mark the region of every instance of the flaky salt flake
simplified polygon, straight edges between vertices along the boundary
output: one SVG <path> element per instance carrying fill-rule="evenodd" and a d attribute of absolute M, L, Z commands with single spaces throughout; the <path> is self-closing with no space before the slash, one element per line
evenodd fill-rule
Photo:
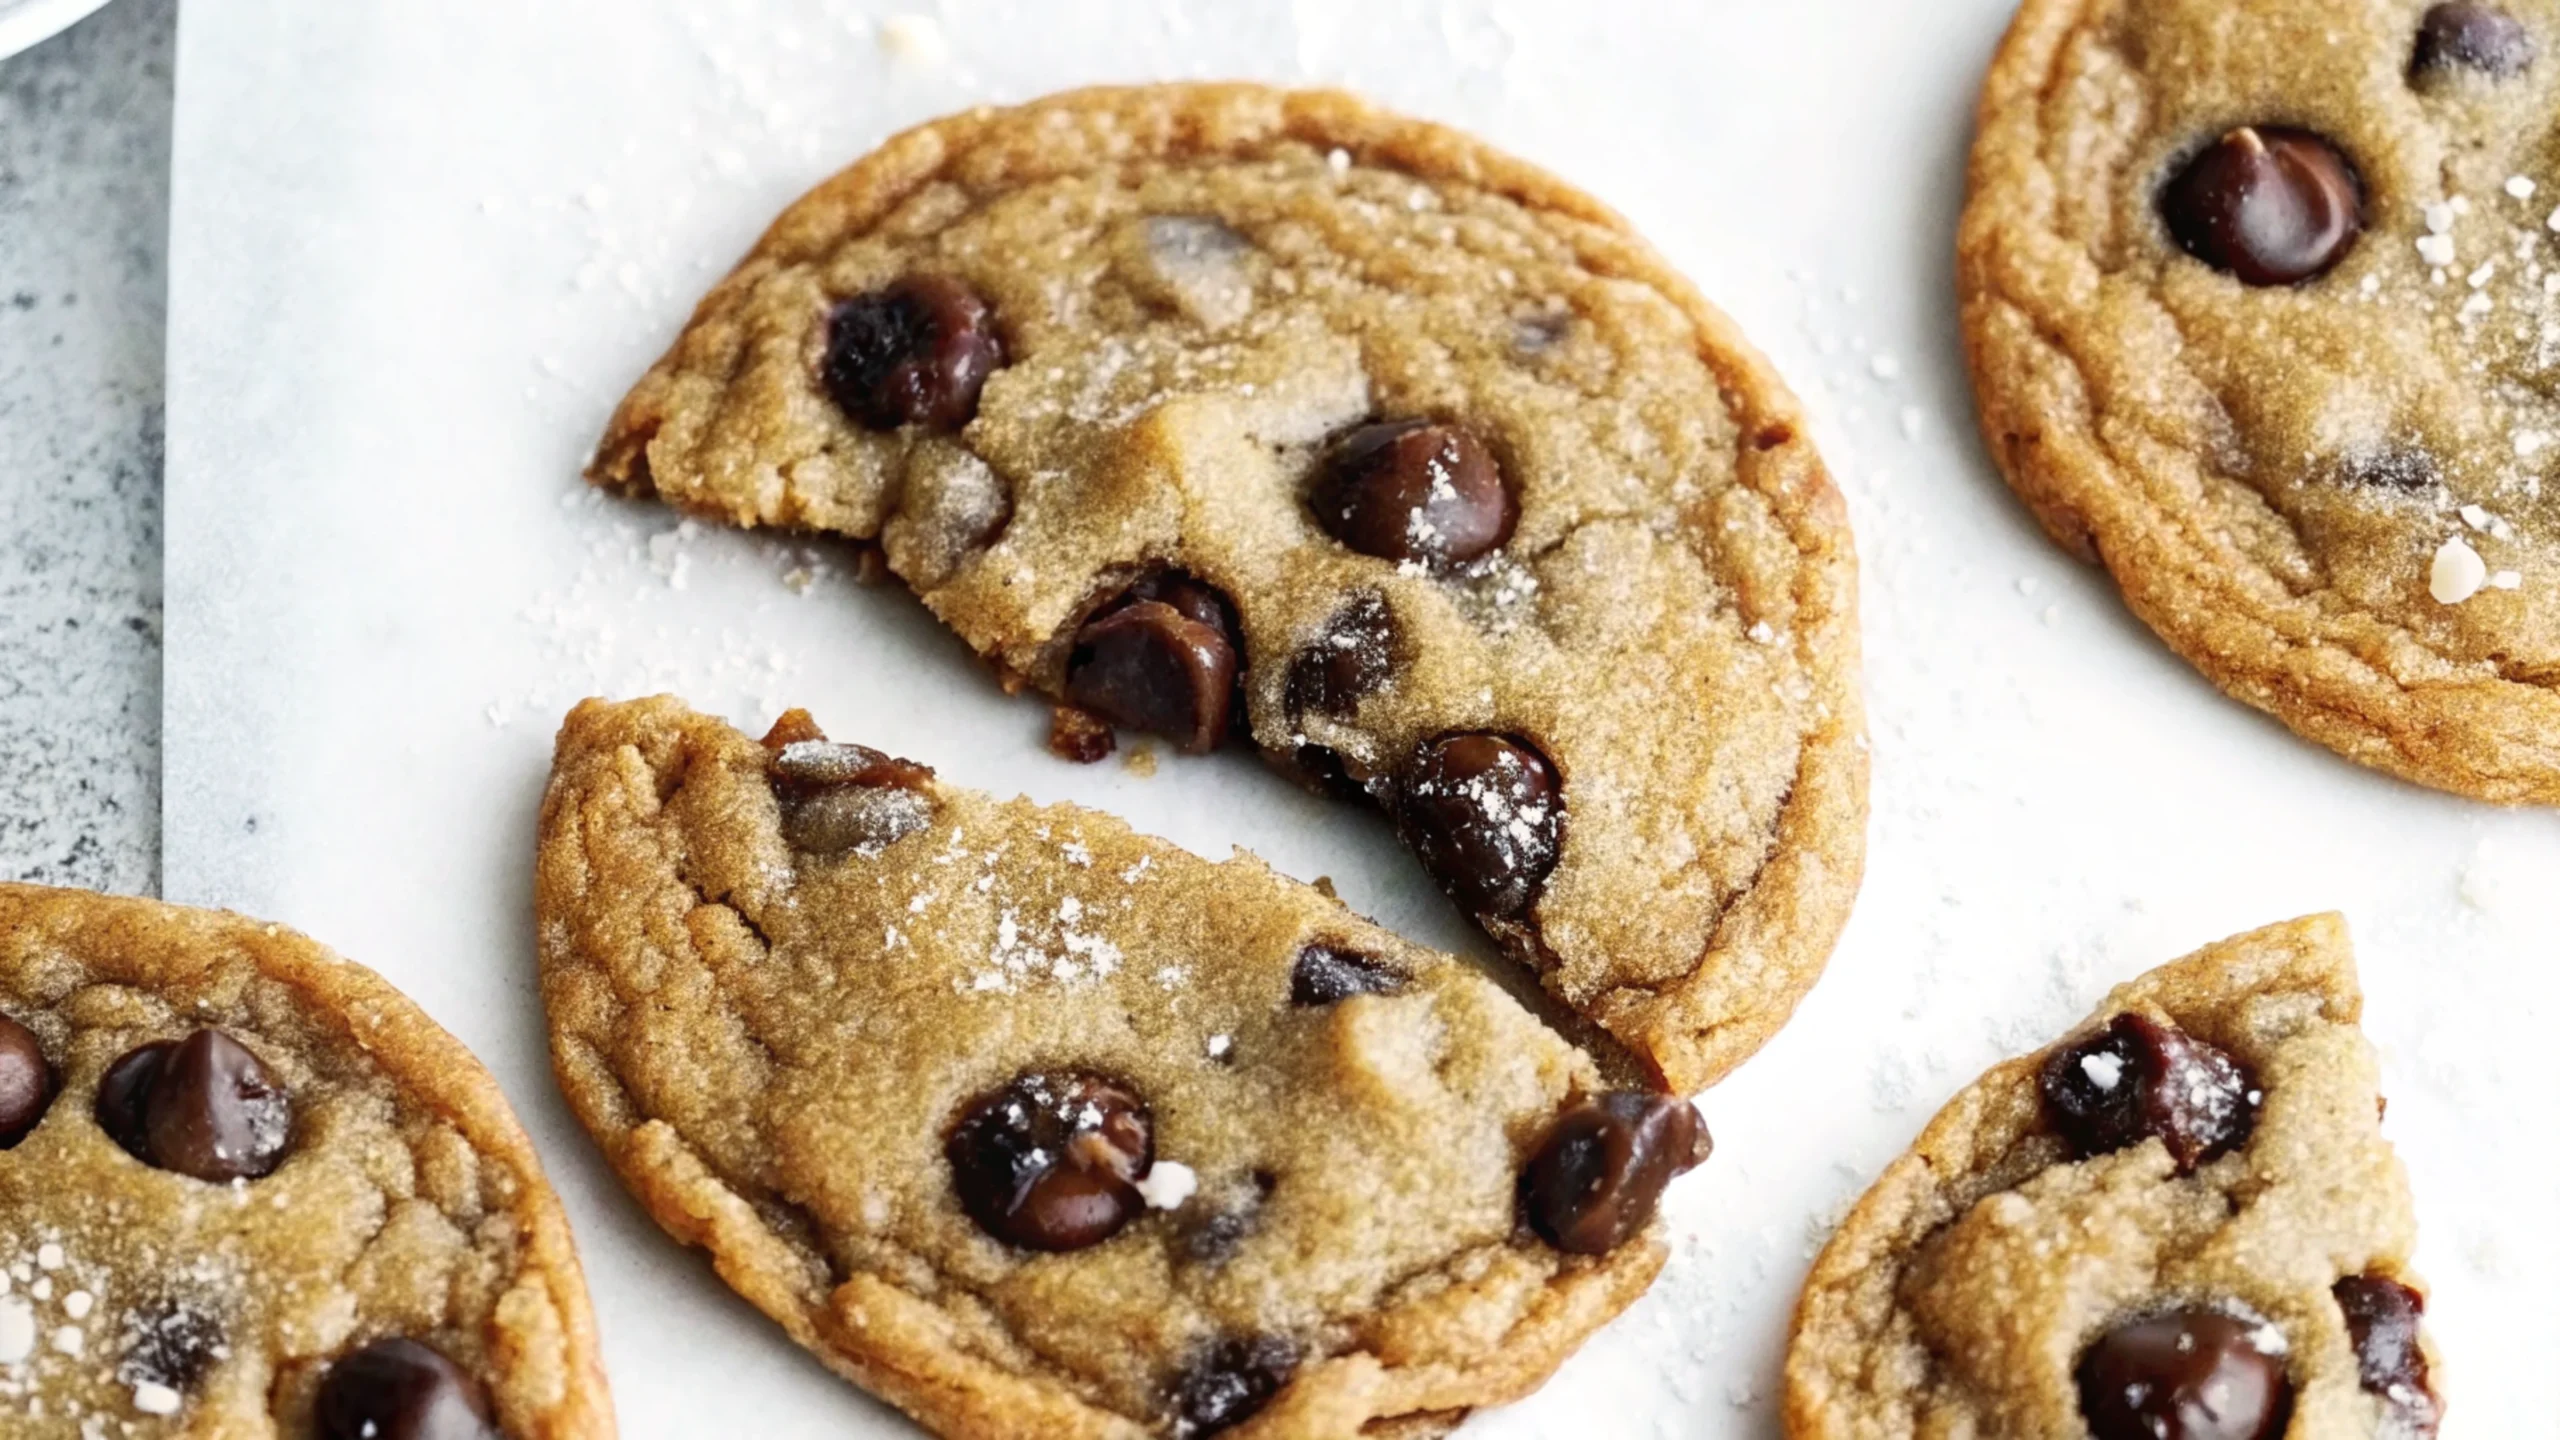
<path fill-rule="evenodd" d="M 2462 505 L 2457 512 L 2465 524 L 2478 531 L 2487 532 L 2491 527 L 2492 516 L 2485 508 L 2475 503 Z"/>
<path fill-rule="evenodd" d="M 2457 536 L 2445 541 L 2434 556 L 2430 577 L 2430 592 L 2439 603 L 2450 605 L 2461 604 L 2479 593 L 2488 580 L 2489 574 L 2485 561 L 2463 538 Z"/>
<path fill-rule="evenodd" d="M 48 1242 L 38 1248 L 35 1259 L 38 1268 L 47 1271 L 60 1269 L 66 1262 L 65 1252 L 59 1244 Z"/>
<path fill-rule="evenodd" d="M 2429 265 L 2440 269 L 2453 266 L 2456 256 L 2455 246 L 2451 236 L 2443 234 L 2431 234 L 2418 238 L 2416 247 L 2421 259 Z"/>
<path fill-rule="evenodd" d="M 2505 183 L 2504 188 L 2507 194 L 2520 201 L 2530 200 L 2534 195 L 2538 187 L 2530 177 L 2519 174 L 2510 177 Z"/>
<path fill-rule="evenodd" d="M 63 1305 L 66 1315 L 73 1320 L 86 1320 L 94 1305 L 94 1297 L 88 1290 L 73 1290 L 64 1297 Z"/>
<path fill-rule="evenodd" d="M 2492 573 L 2485 582 L 2487 588 L 2505 591 L 2519 590 L 2524 582 L 2521 572 L 2510 570 L 2500 570 Z"/>
<path fill-rule="evenodd" d="M 2443 201 L 2426 203 L 2422 208 L 2422 216 L 2427 232 L 2431 235 L 2446 235 L 2452 230 L 2457 212 L 2453 204 Z"/>
<path fill-rule="evenodd" d="M 1749 638 L 1756 643 L 1764 645 L 1773 643 L 1776 638 L 1776 631 L 1767 621 L 1756 621 L 1746 632 Z"/>
<path fill-rule="evenodd" d="M 147 1380 L 135 1383 L 132 1399 L 133 1408 L 145 1415 L 167 1416 L 176 1414 L 182 1405 L 182 1397 L 178 1391 L 164 1384 Z"/>
<path fill-rule="evenodd" d="M 1221 1033 L 1209 1037 L 1205 1046 L 1207 1055 L 1213 1059 L 1223 1059 L 1231 1053 L 1233 1046 L 1232 1036 Z"/>
<path fill-rule="evenodd" d="M 38 1337 L 33 1309 L 26 1301 L 13 1297 L 0 1298 L 0 1365 L 17 1365 L 33 1355 Z"/>
<path fill-rule="evenodd" d="M 84 1354 L 86 1342 L 85 1331 L 77 1325 L 65 1325 L 56 1329 L 51 1338 L 52 1348 L 67 1356 L 77 1357 Z"/>
<path fill-rule="evenodd" d="M 1137 1182 L 1135 1188 L 1151 1209 L 1171 1211 L 1179 1208 L 1195 1194 L 1198 1188 L 1198 1176 L 1192 1168 L 1179 1162 L 1159 1160 L 1153 1164 L 1147 1175 Z"/>
<path fill-rule="evenodd" d="M 2496 275 L 2496 262 L 2492 260 L 2482 264 L 2466 276 L 2466 283 L 2474 290 L 2485 288 Z"/>

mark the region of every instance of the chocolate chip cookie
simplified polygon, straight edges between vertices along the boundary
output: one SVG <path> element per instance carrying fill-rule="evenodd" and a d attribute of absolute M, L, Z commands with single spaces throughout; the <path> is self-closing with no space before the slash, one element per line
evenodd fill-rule
<path fill-rule="evenodd" d="M 2560 7 L 2543 0 L 2262 0 L 2027 0 L 1993 65 L 1984 92 L 1959 256 L 1963 321 L 1987 440 L 1998 463 L 2058 541 L 2110 570 L 2130 604 L 2170 645 L 2231 694 L 2357 761 L 2447 790 L 2497 801 L 2560 804 L 2560 305 Z"/>
<path fill-rule="evenodd" d="M 995 800 L 938 782 L 927 768 L 826 738 L 798 711 L 759 741 L 664 699 L 579 706 L 563 728 L 543 813 L 537 891 L 543 983 L 560 1083 L 617 1170 L 670 1235 L 709 1250 L 722 1276 L 827 1364 L 946 1435 L 973 1437 L 1417 1436 L 1443 1433 L 1466 1409 L 1522 1396 L 1649 1283 L 1665 1257 L 1653 1210 L 1667 1182 L 1705 1158 L 1707 1132 L 1685 1100 L 1607 1085 L 1595 1063 L 1462 963 L 1404 943 L 1246 856 L 1213 865 L 1092 811 Z"/>
<path fill-rule="evenodd" d="M 2404 1172 L 2380 1134 L 2376 1063 L 2356 1024 L 2361 1005 L 2343 921 L 2321 915 L 2226 940 L 2121 987 L 2076 1034 L 2046 1051 L 1999 1066 L 1953 1100 L 1856 1206 L 1816 1263 L 1800 1304 L 1785 1372 L 1787 1433 L 1802 1440 L 1954 1435 L 2151 1440 L 2272 1440 L 2279 1435 L 2417 1440 L 2435 1434 L 2441 1409 L 2419 1320 L 2425 1303 L 2407 1268 L 2415 1227 Z"/>
<path fill-rule="evenodd" d="M 1385 809 L 1447 892 L 1568 1003 L 1601 1022 L 1683 1092 L 1709 1084 L 1768 1038 L 1817 975 L 1844 920 L 1861 869 L 1866 768 L 1857 677 L 1853 553 L 1843 511 L 1786 389 L 1729 323 L 1597 202 L 1467 137 L 1331 95 L 1225 85 L 1087 91 L 943 120 L 897 137 L 790 208 L 613 416 L 590 478 L 722 522 L 834 532 L 864 541 L 1005 678 L 1061 701 L 1060 748 L 1093 759 L 1118 725 L 1200 752 L 1243 740 L 1308 783 Z"/>
<path fill-rule="evenodd" d="M 321 1440 L 595 1440 L 615 1433 L 584 1283 L 556 1197 L 498 1087 L 464 1049 L 389 985 L 297 934 L 236 916 L 70 891 L 0 884 L 0 1431 L 21 1437 L 306 1435 Z"/>

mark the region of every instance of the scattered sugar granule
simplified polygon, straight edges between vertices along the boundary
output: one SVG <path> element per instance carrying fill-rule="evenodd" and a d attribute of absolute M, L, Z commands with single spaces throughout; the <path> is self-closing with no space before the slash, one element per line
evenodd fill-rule
<path fill-rule="evenodd" d="M 1776 630 L 1765 621 L 1756 621 L 1747 632 L 1748 637 L 1756 643 L 1764 645 L 1773 643 L 1776 638 Z"/>
<path fill-rule="evenodd" d="M 1327 153 L 1326 162 L 1329 171 L 1337 177 L 1346 175 L 1351 167 L 1352 157 L 1346 149 L 1334 148 Z M 2560 228 L 2560 214 L 2555 214 L 2555 228 Z"/>
<path fill-rule="evenodd" d="M 144 1380 L 135 1384 L 132 1398 L 133 1408 L 146 1415 L 167 1416 L 176 1414 L 183 1404 L 179 1391 L 161 1383 Z"/>
<path fill-rule="evenodd" d="M 2524 580 L 2521 572 L 2510 570 L 2499 570 L 2492 573 L 2486 581 L 2487 588 L 2505 591 L 2511 591 L 2520 589 Z"/>
<path fill-rule="evenodd" d="M 2450 605 L 2463 603 L 2479 593 L 2489 579 L 2489 571 L 2482 557 L 2460 536 L 2447 540 L 2435 554 L 2430 573 L 2430 592 L 2439 603 Z"/>
<path fill-rule="evenodd" d="M 2099 1052 L 2085 1056 L 2080 1063 L 2084 1076 L 2101 1092 L 2112 1092 L 2122 1079 L 2124 1064 L 2122 1057 L 2109 1053 Z"/>
<path fill-rule="evenodd" d="M 949 58 L 948 39 L 938 21 L 927 15 L 910 13 L 892 16 L 882 21 L 878 34 L 880 46 L 895 61 L 922 69 L 940 68 Z"/>
<path fill-rule="evenodd" d="M 1198 1190 L 1198 1176 L 1190 1167 L 1178 1162 L 1158 1160 L 1135 1187 L 1150 1208 L 1169 1211 L 1180 1208 Z"/>
<path fill-rule="evenodd" d="M 2432 233 L 2418 239 L 2415 245 L 2422 260 L 2433 267 L 2444 268 L 2452 266 L 2456 258 L 2456 252 L 2453 240 L 2449 235 Z"/>
<path fill-rule="evenodd" d="M 94 1298 L 90 1292 L 85 1290 L 73 1290 L 64 1297 L 63 1306 L 66 1315 L 74 1321 L 85 1320 L 90 1314 L 94 1304 Z"/>
<path fill-rule="evenodd" d="M 85 1350 L 85 1332 L 81 1327 L 74 1325 L 65 1325 L 58 1328 L 52 1336 L 52 1347 L 64 1355 L 75 1357 L 81 1356 Z"/>
<path fill-rule="evenodd" d="M 2526 176 L 2520 174 L 2509 177 L 2504 187 L 2507 194 L 2520 201 L 2530 200 L 2534 195 L 2538 187 L 2534 181 Z"/>
<path fill-rule="evenodd" d="M 39 1247 L 36 1253 L 36 1263 L 38 1268 L 47 1271 L 59 1269 L 66 1263 L 65 1253 L 59 1244 L 48 1242 Z"/>
<path fill-rule="evenodd" d="M 1233 1046 L 1232 1036 L 1221 1033 L 1209 1037 L 1206 1043 L 1206 1054 L 1213 1059 L 1224 1059 L 1231 1053 Z"/>

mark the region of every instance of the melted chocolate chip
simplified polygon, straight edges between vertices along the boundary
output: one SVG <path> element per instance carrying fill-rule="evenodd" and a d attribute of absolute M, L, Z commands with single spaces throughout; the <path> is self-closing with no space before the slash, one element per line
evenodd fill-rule
<path fill-rule="evenodd" d="M 2449 72 L 2472 71 L 2498 80 L 2520 75 L 2532 65 L 2539 49 L 2529 28 L 2503 7 L 2474 0 L 2450 0 L 2432 6 L 2422 18 L 2411 64 L 2413 80 Z"/>
<path fill-rule="evenodd" d="M 796 851 L 822 857 L 853 853 L 870 856 L 930 824 L 935 809 L 930 768 L 861 746 L 830 742 L 805 709 L 794 709 L 781 715 L 761 742 L 768 753 L 768 777 L 780 807 L 783 837 Z"/>
<path fill-rule="evenodd" d="M 1190 577 L 1170 572 L 1141 578 L 1078 630 L 1068 664 L 1067 687 L 1071 702 L 1116 724 L 1162 736 L 1187 753 L 1205 753 L 1223 743 L 1241 712 L 1238 702 L 1242 648 L 1232 606 L 1214 589 Z"/>
<path fill-rule="evenodd" d="M 1295 1345 L 1282 1337 L 1260 1336 L 1220 1341 L 1188 1366 L 1177 1382 L 1175 1435 L 1182 1440 L 1211 1435 L 1239 1425 L 1264 1409 L 1290 1381 L 1299 1360 Z"/>
<path fill-rule="evenodd" d="M 1319 941 L 1301 948 L 1292 967 L 1291 1004 L 1301 1007 L 1329 1006 L 1357 995 L 1381 995 L 1397 993 L 1410 981 L 1408 976 L 1382 959 Z"/>
<path fill-rule="evenodd" d="M 2285 127 L 2242 127 L 2203 150 L 2164 188 L 2159 205 L 2172 236 L 2189 254 L 2251 286 L 2286 286 L 2307 281 L 2329 271 L 2348 253 L 2364 228 L 2362 186 L 2351 164 L 2333 144 L 2312 132 Z"/>
<path fill-rule="evenodd" d="M 1338 719 L 1349 719 L 1363 699 L 1381 689 L 1392 674 L 1398 633 L 1394 618 L 1383 596 L 1373 591 L 1358 592 L 1329 619 L 1314 640 L 1293 658 L 1286 680 L 1284 702 L 1292 717 L 1312 712 Z"/>
<path fill-rule="evenodd" d="M 1570 1107 L 1555 1121 L 1521 1176 L 1522 1205 L 1530 1227 L 1556 1249 L 1589 1256 L 1609 1253 L 1650 1224 L 1667 1183 L 1703 1163 L 1713 1146 L 1704 1122 L 1692 1103 L 1677 1097 L 1642 1091 L 1615 1091 Z"/>
<path fill-rule="evenodd" d="M 1116 735 L 1106 720 L 1071 705 L 1053 705 L 1047 747 L 1054 756 L 1078 764 L 1095 764 L 1108 757 L 1116 747 Z"/>
<path fill-rule="evenodd" d="M 1471 433 L 1454 425 L 1408 420 L 1365 426 L 1340 439 L 1324 461 L 1308 501 L 1323 530 L 1356 552 L 1400 563 L 1413 562 L 1443 571 L 1493 551 L 1509 539 L 1517 519 L 1516 505 L 1490 452 Z"/>
<path fill-rule="evenodd" d="M 191 1389 L 214 1364 L 228 1354 L 222 1321 L 204 1305 L 165 1301 L 136 1308 L 125 1320 L 122 1356 L 116 1374 L 126 1385 L 148 1382 L 183 1391 Z"/>
<path fill-rule="evenodd" d="M 59 1088 L 58 1077 L 34 1032 L 14 1019 L 0 1015 L 0 1151 L 15 1147 L 42 1119 Z"/>
<path fill-rule="evenodd" d="M 313 1405 L 319 1440 L 499 1440 L 486 1395 L 479 1383 L 436 1349 L 407 1338 L 378 1339 L 336 1360 L 322 1381 Z"/>
<path fill-rule="evenodd" d="M 1005 350 L 985 301 L 957 281 L 942 276 L 913 276 L 839 304 L 832 312 L 822 373 L 827 390 L 847 415 L 866 427 L 885 431 L 910 424 L 942 429 L 959 429 L 974 416 L 987 377 L 1005 363 Z"/>
<path fill-rule="evenodd" d="M 1290 757 L 1292 768 L 1312 789 L 1337 799 L 1358 800 L 1373 798 L 1370 782 L 1354 774 L 1351 766 L 1339 752 L 1321 744 L 1304 743 L 1295 747 Z"/>
<path fill-rule="evenodd" d="M 2280 1361 L 2261 1350 L 2252 1338 L 2255 1327 L 2218 1311 L 2182 1310 L 2122 1325 L 2102 1336 L 2083 1356 L 2076 1371 L 2081 1407 L 2095 1440 L 2270 1440 L 2283 1432 L 2291 1411 L 2291 1387 Z"/>
<path fill-rule="evenodd" d="M 1558 859 L 1566 808 L 1554 770 L 1534 747 L 1499 735 L 1469 733 L 1443 737 L 1421 748 L 1402 779 L 1397 807 L 1399 826 L 1426 866 L 1456 901 L 1480 917 L 1513 918 L 1527 912 Z"/>
<path fill-rule="evenodd" d="M 2138 1013 L 2126 1012 L 2101 1033 L 2055 1052 L 2044 1066 L 2039 1082 L 2047 1115 L 2079 1157 L 2108 1153 L 2159 1137 L 2182 1173 L 2244 1144 L 2255 1127 L 2260 1096 L 2245 1068 L 2228 1053 Z"/>
<path fill-rule="evenodd" d="M 100 1126 L 130 1154 L 156 1167 L 214 1183 L 259 1178 L 272 1172 L 283 1156 L 291 1132 L 291 1104 L 285 1090 L 255 1055 L 222 1031 L 202 1028 L 180 1042 L 157 1042 L 137 1048 L 116 1061 L 101 1080 L 95 1111 Z"/>
<path fill-rule="evenodd" d="M 2417 1440 L 2436 1435 L 2442 1407 L 2431 1387 L 2429 1367 L 2419 1340 L 2424 1299 L 2408 1287 L 2380 1275 L 2357 1275 L 2339 1280 L 2332 1293 L 2341 1308 L 2358 1361 L 2361 1388 L 2383 1398 L 2399 1425 L 2391 1434 Z"/>
<path fill-rule="evenodd" d="M 1153 1164 L 1152 1119 L 1144 1103 L 1124 1087 L 1088 1074 L 1026 1074 L 968 1106 L 944 1146 L 963 1208 L 989 1235 L 1020 1248 L 1053 1252 L 1080 1250 L 1107 1240 L 1146 1207 L 1135 1183 Z"/>

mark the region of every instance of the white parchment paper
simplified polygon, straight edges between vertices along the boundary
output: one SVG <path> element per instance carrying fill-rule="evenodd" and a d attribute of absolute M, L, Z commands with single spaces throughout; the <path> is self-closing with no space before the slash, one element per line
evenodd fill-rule
<path fill-rule="evenodd" d="M 166 890 L 297 924 L 386 973 L 489 1060 L 541 1144 L 578 1225 L 627 1435 L 905 1434 L 901 1423 L 799 1354 L 627 1201 L 551 1088 L 535 994 L 527 872 L 552 726 L 577 697 L 671 689 L 753 727 L 802 702 L 839 734 L 923 758 L 960 783 L 1104 805 L 1207 854 L 1244 844 L 1419 939 L 1483 952 L 1376 824 L 1307 799 L 1244 758 L 1076 770 L 1041 752 L 1042 707 L 1007 698 L 902 592 L 853 586 L 842 552 L 690 527 L 583 491 L 576 474 L 612 403 L 776 209 L 897 127 L 953 109 L 1094 81 L 1229 75 L 1339 84 L 1480 131 L 1619 205 L 1746 325 L 1806 395 L 1861 530 L 1876 763 L 1871 877 L 1847 943 L 1792 1027 L 1704 1103 L 1721 1147 L 1670 1203 L 1679 1250 L 1662 1284 L 1530 1402 L 1473 1421 L 1471 1436 L 1769 1436 L 1788 1307 L 1826 1227 L 1948 1094 L 1996 1059 L 2047 1041 L 2116 981 L 2230 931 L 2333 906 L 2354 919 L 2392 1099 L 2388 1127 L 2415 1175 L 2455 1438 L 2550 1435 L 2559 1406 L 2560 818 L 2490 811 L 2365 774 L 2217 697 L 2032 529 L 1973 441 L 1948 279 L 1973 91 L 2008 0 L 1697 0 L 1571 5 L 1542 0 L 955 0 L 910 14 L 865 0 L 189 0 L 180 38 L 168 437 Z"/>

